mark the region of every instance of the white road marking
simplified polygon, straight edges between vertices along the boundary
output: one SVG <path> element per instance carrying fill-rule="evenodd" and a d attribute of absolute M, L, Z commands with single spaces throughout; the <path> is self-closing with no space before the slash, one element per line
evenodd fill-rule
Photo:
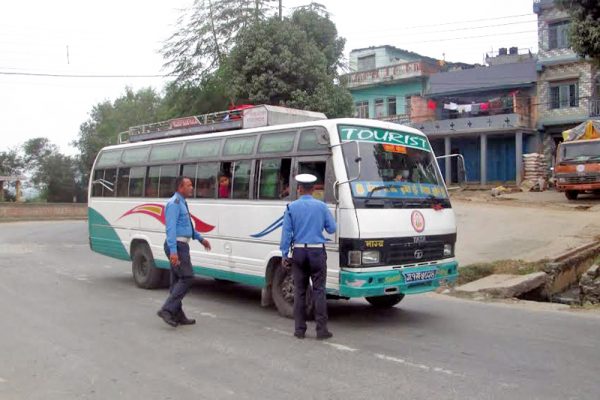
<path fill-rule="evenodd" d="M 288 336 L 292 335 L 289 332 L 281 330 L 274 328 L 269 327 L 265 327 L 266 330 L 276 333 Z"/>
<path fill-rule="evenodd" d="M 341 344 L 329 342 L 324 342 L 324 344 L 328 345 L 338 350 L 343 351 L 354 352 L 359 350 L 348 346 Z"/>
<path fill-rule="evenodd" d="M 211 313 L 205 312 L 201 312 L 200 315 L 203 316 L 209 317 L 212 318 L 217 318 L 217 315 Z"/>
<path fill-rule="evenodd" d="M 445 369 L 438 367 L 431 367 L 424 364 L 420 364 L 411 362 L 403 359 L 389 356 L 382 354 L 375 354 L 376 357 L 383 360 L 405 365 L 411 367 L 420 369 L 425 371 L 429 371 L 438 373 L 442 373 L 447 375 L 454 376 L 464 377 L 464 375 Z"/>

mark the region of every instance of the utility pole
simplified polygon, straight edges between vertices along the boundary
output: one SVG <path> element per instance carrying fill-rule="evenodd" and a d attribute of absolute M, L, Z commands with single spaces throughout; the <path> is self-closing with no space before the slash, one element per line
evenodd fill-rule
<path fill-rule="evenodd" d="M 279 0 L 279 18 L 282 22 L 282 0 Z"/>

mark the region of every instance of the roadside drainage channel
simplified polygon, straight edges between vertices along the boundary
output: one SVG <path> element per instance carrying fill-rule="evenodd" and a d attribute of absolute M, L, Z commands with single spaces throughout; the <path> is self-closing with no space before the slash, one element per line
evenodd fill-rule
<path fill-rule="evenodd" d="M 571 305 L 594 304 L 600 303 L 600 267 L 593 264 L 600 254 L 600 240 L 571 250 L 562 254 L 544 265 L 541 271 L 525 275 L 494 274 L 455 288 L 451 293 L 477 298 L 514 298 L 532 301 L 558 303 Z"/>
<path fill-rule="evenodd" d="M 544 270 L 547 274 L 546 282 L 541 291 L 542 301 L 547 301 L 572 305 L 581 305 L 588 302 L 586 290 L 581 286 L 586 284 L 581 279 L 590 274 L 596 274 L 596 271 L 591 271 L 595 261 L 600 254 L 600 242 L 594 242 L 577 248 L 563 254 L 545 265 Z"/>

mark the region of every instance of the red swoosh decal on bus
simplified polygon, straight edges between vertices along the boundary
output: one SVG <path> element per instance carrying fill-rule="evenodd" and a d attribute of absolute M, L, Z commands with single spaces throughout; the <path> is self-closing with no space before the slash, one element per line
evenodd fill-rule
<path fill-rule="evenodd" d="M 136 214 L 143 214 L 148 215 L 154 218 L 160 222 L 165 226 L 165 209 L 164 205 L 155 203 L 146 203 L 137 206 L 124 213 L 119 219 L 123 218 L 129 215 Z M 214 226 L 206 223 L 193 215 L 190 216 L 194 222 L 195 228 L 197 232 L 204 233 L 209 232 L 213 230 Z"/>

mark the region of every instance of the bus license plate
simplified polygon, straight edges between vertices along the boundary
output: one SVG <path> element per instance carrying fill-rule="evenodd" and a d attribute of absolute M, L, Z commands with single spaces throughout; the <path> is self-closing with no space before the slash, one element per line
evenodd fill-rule
<path fill-rule="evenodd" d="M 420 271 L 416 272 L 403 272 L 404 279 L 406 283 L 426 282 L 435 279 L 437 270 L 433 268 L 433 270 Z"/>

